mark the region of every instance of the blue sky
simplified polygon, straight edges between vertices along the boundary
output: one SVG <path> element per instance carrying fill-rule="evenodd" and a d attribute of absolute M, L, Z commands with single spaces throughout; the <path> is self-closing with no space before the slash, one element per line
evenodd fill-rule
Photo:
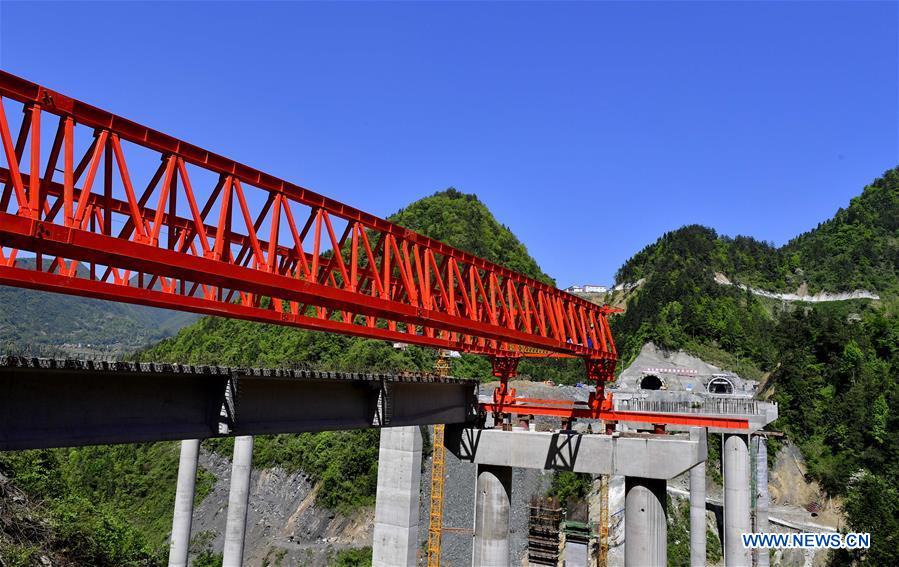
<path fill-rule="evenodd" d="M 6 70 L 303 185 L 377 215 L 386 216 L 411 201 L 450 186 L 476 194 L 523 240 L 542 267 L 564 286 L 573 283 L 609 283 L 622 262 L 664 232 L 689 223 L 704 223 L 728 235 L 747 234 L 780 244 L 830 216 L 884 170 L 899 164 L 899 14 L 896 3 L 829 2 L 507 3 L 174 3 L 22 3 L 0 1 L 0 66 Z"/>

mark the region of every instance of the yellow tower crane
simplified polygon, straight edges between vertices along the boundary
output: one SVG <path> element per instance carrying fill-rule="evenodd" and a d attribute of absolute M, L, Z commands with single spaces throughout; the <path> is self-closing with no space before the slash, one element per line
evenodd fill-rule
<path fill-rule="evenodd" d="M 432 447 L 432 467 L 430 513 L 427 551 L 428 557 L 427 563 L 428 567 L 439 567 L 440 563 L 444 492 L 445 466 L 444 424 L 435 424 Z M 435 374 L 439 376 L 448 376 L 450 371 L 449 352 L 444 350 L 440 350 L 435 365 Z"/>
<path fill-rule="evenodd" d="M 599 529 L 598 537 L 599 541 L 597 563 L 598 567 L 607 567 L 608 563 L 609 537 L 610 526 L 609 525 L 609 483 L 610 477 L 606 475 L 602 475 L 600 479 L 600 506 Z"/>

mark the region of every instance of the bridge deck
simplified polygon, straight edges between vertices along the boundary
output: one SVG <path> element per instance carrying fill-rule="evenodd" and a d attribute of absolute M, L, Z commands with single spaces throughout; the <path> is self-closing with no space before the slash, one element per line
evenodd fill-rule
<path fill-rule="evenodd" d="M 203 438 L 227 435 L 254 435 L 375 427 L 469 422 L 476 417 L 476 382 L 458 379 L 416 374 L 403 375 L 160 364 L 0 357 L 0 450 Z"/>

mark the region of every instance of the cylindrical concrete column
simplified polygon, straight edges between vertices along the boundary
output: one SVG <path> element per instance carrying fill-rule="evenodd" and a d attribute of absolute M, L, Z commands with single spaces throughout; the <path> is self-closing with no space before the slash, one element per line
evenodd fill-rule
<path fill-rule="evenodd" d="M 225 532 L 225 537 L 223 557 L 223 567 L 242 567 L 248 507 L 249 492 L 252 469 L 252 458 L 254 438 L 250 436 L 239 436 L 234 438 L 234 446 L 228 508 Z"/>
<path fill-rule="evenodd" d="M 472 567 L 508 567 L 511 561 L 509 537 L 510 529 L 511 485 L 512 467 L 478 465 L 477 472 L 475 511 L 475 522 Z"/>
<path fill-rule="evenodd" d="M 725 555 L 725 567 L 749 567 L 751 563 L 751 552 L 742 545 L 742 533 L 751 533 L 750 508 L 750 457 L 747 436 L 739 434 L 730 434 L 724 436 L 724 445 L 722 453 L 724 483 Z"/>
<path fill-rule="evenodd" d="M 180 455 L 170 547 L 168 567 L 187 567 L 192 518 L 198 462 L 200 440 L 194 439 L 181 441 Z"/>
<path fill-rule="evenodd" d="M 754 439 L 756 443 L 756 484 L 757 488 L 755 513 L 755 531 L 760 533 L 769 532 L 769 504 L 770 500 L 768 484 L 767 439 L 762 435 L 756 435 Z M 756 566 L 761 567 L 768 567 L 770 562 L 769 550 L 765 549 L 756 549 Z"/>
<path fill-rule="evenodd" d="M 707 544 L 706 535 L 707 524 L 706 519 L 706 463 L 702 462 L 690 469 L 689 483 L 690 493 L 690 565 L 706 565 L 706 548 Z"/>
<path fill-rule="evenodd" d="M 634 477 L 625 477 L 625 567 L 665 567 L 667 563 L 667 532 L 666 509 L 667 497 L 665 480 Z"/>
<path fill-rule="evenodd" d="M 381 428 L 373 540 L 372 567 L 414 567 L 417 563 L 417 554 L 419 547 L 419 513 L 422 447 L 422 436 L 419 426 Z"/>

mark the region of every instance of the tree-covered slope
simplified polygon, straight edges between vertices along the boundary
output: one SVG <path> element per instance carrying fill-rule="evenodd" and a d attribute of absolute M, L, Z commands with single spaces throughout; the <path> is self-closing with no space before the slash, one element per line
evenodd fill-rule
<path fill-rule="evenodd" d="M 504 225 L 500 224 L 489 210 L 475 195 L 462 193 L 452 188 L 417 201 L 387 218 L 390 221 L 523 274 L 555 286 L 554 280 L 542 271 L 535 260 L 530 256 L 524 244 Z"/>
<path fill-rule="evenodd" d="M 121 354 L 144 348 L 174 334 L 178 330 L 198 318 L 194 314 L 12 287 L 0 286 L 0 343 L 5 350 L 33 352 L 37 354 L 58 354 L 80 355 L 98 353 Z M 34 259 L 22 259 L 18 261 L 20 267 L 33 267 Z"/>
<path fill-rule="evenodd" d="M 794 239 L 781 249 L 782 261 L 801 268 L 805 279 L 813 289 L 825 289 L 833 291 L 867 289 L 893 295 L 899 294 L 899 167 L 888 171 L 864 189 L 860 195 L 852 199 L 848 207 L 839 210 L 833 218 L 821 224 L 817 228 Z"/>
<path fill-rule="evenodd" d="M 797 237 L 779 248 L 748 236 L 727 237 L 717 235 L 714 230 L 696 225 L 688 226 L 666 234 L 636 254 L 621 267 L 616 276 L 617 282 L 634 282 L 648 274 L 666 271 L 666 263 L 674 261 L 672 255 L 702 259 L 705 273 L 722 272 L 735 281 L 773 291 L 792 291 L 806 283 L 811 292 L 824 291 L 836 292 L 863 289 L 895 296 L 899 291 L 899 168 L 888 171 L 864 189 L 860 195 L 852 199 L 847 208 L 838 210 L 833 218 L 821 223 L 814 229 Z"/>
<path fill-rule="evenodd" d="M 682 348 L 756 379 L 767 376 L 765 393 L 779 403 L 781 417 L 775 425 L 801 447 L 811 475 L 833 494 L 845 496 L 851 528 L 872 533 L 873 548 L 865 555 L 838 553 L 837 565 L 861 558 L 871 565 L 899 565 L 899 446 L 899 210 L 899 173 L 893 169 L 870 185 L 836 216 L 778 249 L 748 237 L 726 238 L 703 226 L 688 226 L 666 234 L 625 263 L 616 275 L 619 282 L 643 281 L 629 301 L 626 313 L 613 319 L 613 330 L 625 365 L 647 340 L 671 349 Z M 772 301 L 739 288 L 715 283 L 714 274 L 722 271 L 734 281 L 767 290 L 794 290 L 805 282 L 814 292 L 865 289 L 880 294 L 881 301 L 857 300 L 813 304 Z"/>

